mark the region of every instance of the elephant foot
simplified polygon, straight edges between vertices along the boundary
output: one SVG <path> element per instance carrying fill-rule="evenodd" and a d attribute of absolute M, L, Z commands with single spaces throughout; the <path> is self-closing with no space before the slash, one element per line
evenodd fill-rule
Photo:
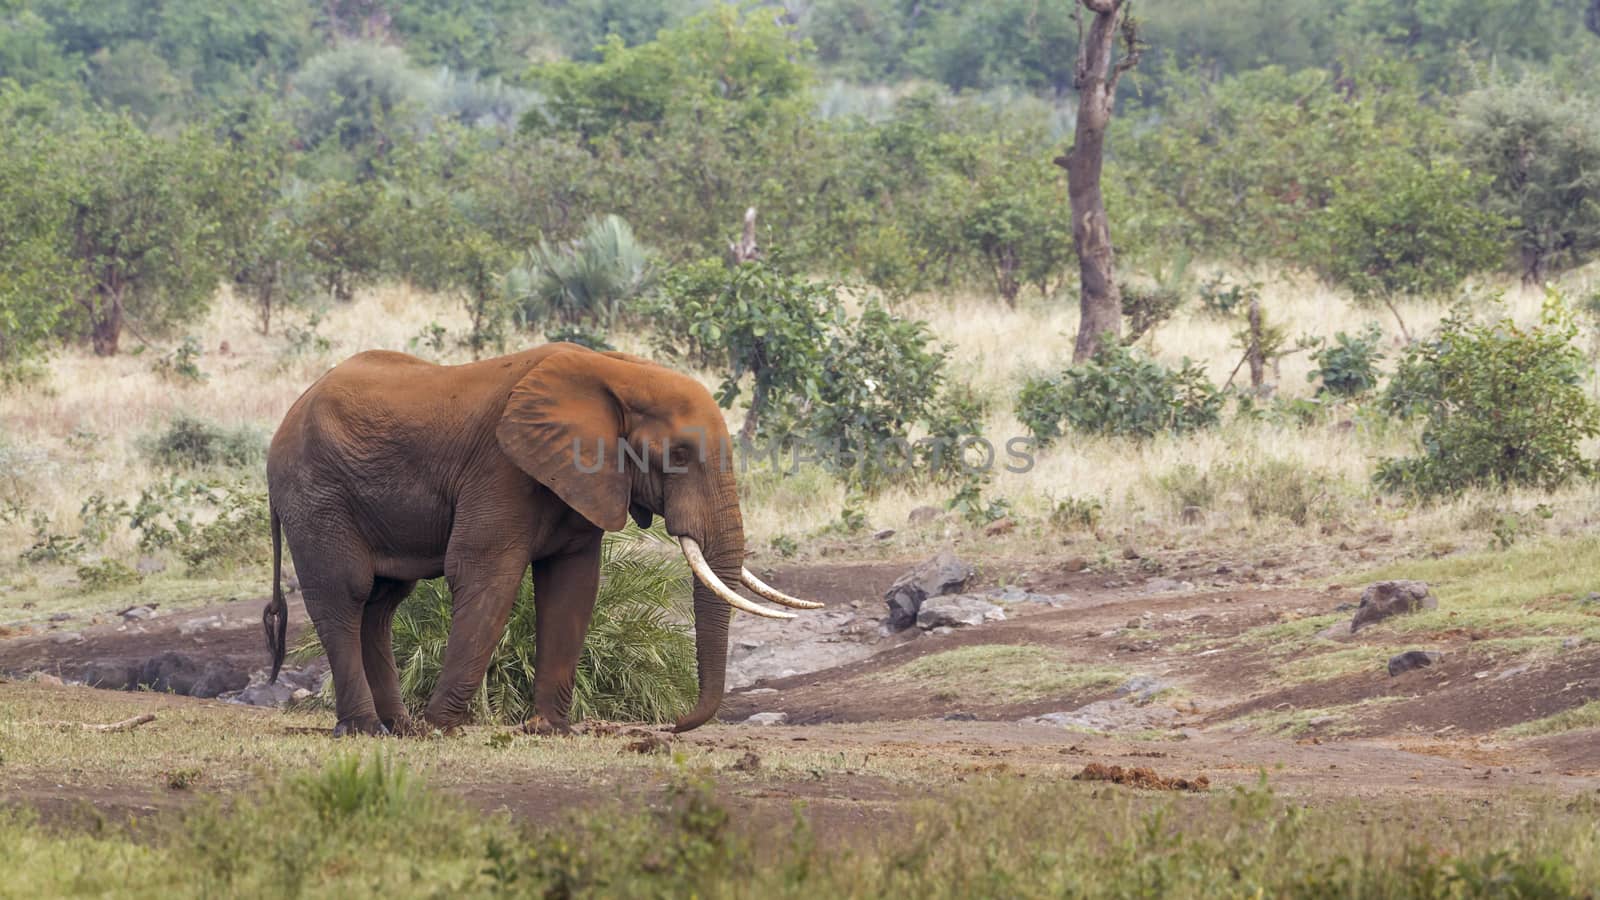
<path fill-rule="evenodd" d="M 356 718 L 339 721 L 333 730 L 333 737 L 338 738 L 353 735 L 386 736 L 391 734 L 390 730 L 380 721 L 375 718 Z"/>
<path fill-rule="evenodd" d="M 570 724 L 567 720 L 553 721 L 541 715 L 537 715 L 523 723 L 521 731 L 528 734 L 545 736 L 558 735 L 567 736 L 572 734 L 572 729 Z"/>
<path fill-rule="evenodd" d="M 383 720 L 382 725 L 393 735 L 403 737 L 423 737 L 431 733 L 435 730 L 414 720 L 408 715 L 402 715 Z"/>

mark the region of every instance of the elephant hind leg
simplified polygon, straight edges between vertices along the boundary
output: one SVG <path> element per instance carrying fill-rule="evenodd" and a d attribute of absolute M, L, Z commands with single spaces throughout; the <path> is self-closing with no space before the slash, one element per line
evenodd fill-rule
<path fill-rule="evenodd" d="M 361 651 L 366 680 L 372 695 L 375 712 L 382 725 L 394 734 L 411 734 L 416 732 L 403 700 L 393 649 L 392 622 L 398 606 L 412 591 L 416 582 L 377 577 L 362 613 L 361 632 Z"/>
<path fill-rule="evenodd" d="M 342 568 L 331 566 L 309 553 L 296 552 L 297 568 L 300 573 L 304 602 L 328 660 L 334 687 L 337 721 L 334 736 L 356 733 L 382 734 L 386 731 L 376 713 L 363 662 L 361 634 L 366 603 L 372 591 L 373 579 L 370 567 L 354 569 L 346 563 Z"/>
<path fill-rule="evenodd" d="M 446 564 L 453 599 L 451 627 L 440 676 L 425 712 L 425 719 L 433 727 L 448 731 L 466 723 L 471 714 L 472 701 L 484 679 L 493 651 L 502 637 L 526 567 L 526 558 L 518 554 L 508 554 L 499 560 L 476 559 L 471 567 Z"/>

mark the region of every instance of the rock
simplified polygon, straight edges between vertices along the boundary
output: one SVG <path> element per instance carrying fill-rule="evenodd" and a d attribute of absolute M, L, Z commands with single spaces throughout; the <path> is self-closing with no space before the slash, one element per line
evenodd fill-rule
<path fill-rule="evenodd" d="M 147 555 L 139 558 L 136 563 L 135 569 L 142 576 L 147 576 L 163 572 L 167 567 L 165 562 L 152 556 Z"/>
<path fill-rule="evenodd" d="M 222 627 L 221 617 L 216 616 L 189 620 L 179 624 L 178 629 L 181 636 L 190 636 L 211 629 L 218 629 Z"/>
<path fill-rule="evenodd" d="M 920 506 L 911 510 L 908 516 L 908 523 L 915 526 L 929 524 L 939 519 L 944 514 L 941 509 L 931 506 Z"/>
<path fill-rule="evenodd" d="M 1327 640 L 1335 640 L 1348 637 L 1352 634 L 1352 627 L 1350 622 L 1337 622 L 1332 625 L 1317 632 L 1314 637 Z"/>
<path fill-rule="evenodd" d="M 53 643 L 60 645 L 79 643 L 83 641 L 84 637 L 80 632 L 74 631 L 63 631 L 52 635 L 51 639 Z"/>
<path fill-rule="evenodd" d="M 1194 585 L 1190 582 L 1164 577 L 1159 577 L 1146 581 L 1141 593 L 1148 594 L 1179 592 L 1185 592 L 1194 590 Z"/>
<path fill-rule="evenodd" d="M 1171 685 L 1153 676 L 1134 676 L 1117 688 L 1116 695 L 1120 697 L 1130 697 L 1134 702 L 1142 704 L 1147 703 L 1158 694 L 1170 688 Z"/>
<path fill-rule="evenodd" d="M 1584 597 L 1580 602 L 1583 606 L 1593 606 L 1600 605 L 1600 592 L 1591 592 Z"/>
<path fill-rule="evenodd" d="M 781 725 L 786 723 L 787 715 L 783 712 L 764 712 L 754 714 L 747 718 L 744 723 L 748 725 L 764 726 Z"/>
<path fill-rule="evenodd" d="M 973 568 L 946 549 L 902 575 L 891 586 L 884 596 L 889 611 L 888 624 L 892 630 L 905 629 L 916 623 L 918 614 L 927 598 L 961 592 L 973 575 Z"/>
<path fill-rule="evenodd" d="M 883 529 L 874 533 L 873 536 L 874 540 L 882 541 L 892 538 L 896 533 L 896 529 Z"/>
<path fill-rule="evenodd" d="M 953 712 L 943 716 L 942 719 L 946 721 L 976 721 L 977 717 L 975 714 L 966 712 Z"/>
<path fill-rule="evenodd" d="M 154 615 L 154 610 L 147 606 L 139 605 L 123 610 L 119 615 L 124 619 L 130 621 L 136 621 L 146 619 Z"/>
<path fill-rule="evenodd" d="M 1351 622 L 1351 629 L 1353 633 L 1368 625 L 1399 615 L 1404 615 L 1437 608 L 1437 599 L 1432 595 L 1426 582 L 1401 580 L 1378 582 L 1367 587 L 1362 594 L 1360 604 Z"/>
<path fill-rule="evenodd" d="M 1572 650 L 1582 646 L 1584 642 L 1584 638 L 1575 636 L 1564 639 L 1561 646 L 1565 650 Z"/>
<path fill-rule="evenodd" d="M 1139 705 L 1124 699 L 1096 701 L 1071 712 L 1058 712 L 1022 720 L 1028 723 L 1103 731 L 1135 731 L 1167 728 L 1181 717 L 1177 710 L 1157 705 Z"/>
<path fill-rule="evenodd" d="M 925 630 L 946 627 L 963 627 L 980 625 L 988 621 L 1003 621 L 1006 617 L 1002 608 L 974 594 L 958 594 L 928 598 L 922 605 L 916 617 L 916 625 Z"/>
<path fill-rule="evenodd" d="M 777 689 L 764 687 L 762 688 L 752 688 L 744 692 L 750 695 L 762 695 L 779 693 Z"/>
<path fill-rule="evenodd" d="M 284 707 L 294 698 L 295 690 L 280 682 L 275 684 L 266 684 L 252 685 L 236 692 L 227 693 L 222 697 L 229 702 L 258 707 Z"/>
<path fill-rule="evenodd" d="M 48 622 L 57 623 L 68 621 L 72 619 L 73 615 L 69 613 L 62 612 L 53 614 L 49 617 Z"/>
<path fill-rule="evenodd" d="M 1123 548 L 1121 555 L 1124 560 L 1137 560 L 1142 558 L 1140 553 L 1134 546 L 1130 545 Z"/>
<path fill-rule="evenodd" d="M 984 596 L 992 602 L 1008 604 L 1019 603 L 1034 603 L 1052 606 L 1058 606 L 1068 602 L 1071 598 L 1067 595 L 1050 595 L 1037 593 L 1015 586 L 991 589 Z"/>
<path fill-rule="evenodd" d="M 1392 657 L 1388 663 L 1388 672 L 1390 676 L 1394 677 L 1411 670 L 1432 666 L 1442 660 L 1442 654 L 1431 651 L 1411 650 Z"/>
<path fill-rule="evenodd" d="M 34 672 L 29 676 L 28 680 L 33 683 L 55 686 L 64 686 L 63 680 L 55 675 L 43 672 Z"/>
<path fill-rule="evenodd" d="M 1079 572 L 1087 570 L 1090 565 L 1090 561 L 1086 557 L 1078 556 L 1070 557 L 1063 563 L 1063 568 L 1069 572 Z"/>
<path fill-rule="evenodd" d="M 1004 517 L 988 524 L 983 531 L 986 536 L 994 537 L 1010 533 L 1015 529 L 1016 525 L 1015 521 L 1009 517 Z"/>
<path fill-rule="evenodd" d="M 291 701 L 297 703 L 305 700 L 312 696 L 312 691 L 304 688 L 297 688 L 291 692 Z"/>
<path fill-rule="evenodd" d="M 85 685 L 106 690 L 131 690 L 137 686 L 142 662 L 137 660 L 110 659 L 93 661 L 83 668 L 79 677 Z"/>
<path fill-rule="evenodd" d="M 242 690 L 248 686 L 250 679 L 246 673 L 219 660 L 207 660 L 176 652 L 168 652 L 146 660 L 139 673 L 138 684 L 158 692 L 166 692 L 202 698 L 213 698 L 223 693 Z M 285 686 L 285 695 L 292 690 Z"/>

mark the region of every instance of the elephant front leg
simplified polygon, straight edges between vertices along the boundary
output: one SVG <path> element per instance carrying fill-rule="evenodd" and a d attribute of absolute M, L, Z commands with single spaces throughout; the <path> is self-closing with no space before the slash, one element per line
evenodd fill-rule
<path fill-rule="evenodd" d="M 601 542 L 598 533 L 594 540 L 575 553 L 536 561 L 533 567 L 537 624 L 534 693 L 534 702 L 537 718 L 524 726 L 525 730 L 536 733 L 567 733 L 570 729 L 570 714 L 577 668 L 598 592 L 600 569 Z"/>
<path fill-rule="evenodd" d="M 451 627 L 440 677 L 424 714 L 427 724 L 442 731 L 449 731 L 466 723 L 470 716 L 472 700 L 482 683 L 494 649 L 503 635 L 526 565 L 520 559 L 515 563 L 504 563 L 490 568 L 479 561 L 447 567 L 453 598 Z"/>

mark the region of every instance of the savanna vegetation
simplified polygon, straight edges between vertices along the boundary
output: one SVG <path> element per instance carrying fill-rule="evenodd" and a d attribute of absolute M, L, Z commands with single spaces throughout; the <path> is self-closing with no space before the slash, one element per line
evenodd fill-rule
<path fill-rule="evenodd" d="M 1513 2 L 1146 0 L 1125 7 L 1102 59 L 1104 157 L 1093 158 L 1105 235 L 1075 234 L 1085 161 L 1085 37 L 1102 2 L 838 0 L 730 4 L 697 0 L 263 2 L 0 0 L 0 631 L 143 600 L 176 606 L 261 593 L 267 577 L 264 446 L 288 403 L 332 363 L 377 346 L 453 364 L 557 339 L 645 355 L 693 373 L 714 392 L 744 446 L 740 491 L 754 559 L 885 553 L 870 535 L 893 528 L 898 552 L 970 539 L 1005 554 L 1070 553 L 1096 568 L 1160 567 L 1137 547 L 1335 548 L 1375 533 L 1449 576 L 1459 567 L 1556 563 L 1591 524 L 1600 451 L 1600 4 L 1584 0 Z M 1301 811 L 1262 792 L 1086 812 L 1078 786 L 976 787 L 949 806 L 920 812 L 912 842 L 837 856 L 786 830 L 776 857 L 752 855 L 709 789 L 684 780 L 657 814 L 599 816 L 564 834 L 470 815 L 399 768 L 351 759 L 193 816 L 155 842 L 117 832 L 62 836 L 19 815 L 0 817 L 0 858 L 32 893 L 116 891 L 287 895 L 373 885 L 406 891 L 597 893 L 1121 894 L 1268 895 L 1562 896 L 1593 884 L 1594 835 L 1572 810 L 1507 831 L 1418 832 L 1402 819 Z M 680 610 L 688 577 L 644 535 L 615 537 L 578 691 L 579 714 L 597 719 L 666 720 L 693 694 L 692 657 Z M 909 670 L 959 696 L 976 671 L 1005 673 L 1023 698 L 1073 685 L 1111 686 L 1120 668 L 1060 668 L 1013 647 L 922 658 Z M 448 626 L 449 590 L 425 582 L 396 619 L 407 698 L 427 697 Z M 476 704 L 483 723 L 527 717 L 533 605 L 523 602 Z M 1368 649 L 1273 663 L 1322 676 L 1370 663 Z M 286 814 L 321 824 L 294 836 L 302 852 L 255 853 Z M 418 811 L 462 826 L 442 843 L 391 824 Z M 1249 640 L 1304 649 L 1309 632 L 1270 625 Z M 1596 722 L 1593 704 L 1531 729 L 1565 730 Z M 374 865 L 407 858 L 411 880 L 383 883 Z M 947 857 L 940 841 L 959 830 L 962 854 Z"/>

